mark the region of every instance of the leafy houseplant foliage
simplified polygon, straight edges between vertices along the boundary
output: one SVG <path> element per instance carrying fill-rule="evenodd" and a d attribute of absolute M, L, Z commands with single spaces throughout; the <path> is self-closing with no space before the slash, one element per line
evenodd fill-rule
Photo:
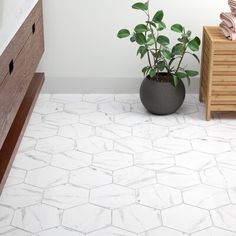
<path fill-rule="evenodd" d="M 134 29 L 132 35 L 128 29 L 123 29 L 118 32 L 118 38 L 123 38 L 130 37 L 130 42 L 136 42 L 139 46 L 137 53 L 137 55 L 140 55 L 141 59 L 147 56 L 148 62 L 148 66 L 144 67 L 142 71 L 146 77 L 156 80 L 160 79 L 159 73 L 166 72 L 171 80 L 174 86 L 177 86 L 179 81 L 183 79 L 183 78 L 187 78 L 190 84 L 190 78 L 198 75 L 198 71 L 188 70 L 182 66 L 184 56 L 188 54 L 192 55 L 199 63 L 199 58 L 194 52 L 198 51 L 201 43 L 200 39 L 197 37 L 191 38 L 191 31 L 186 31 L 184 27 L 179 24 L 175 24 L 171 26 L 171 30 L 179 34 L 178 43 L 171 48 L 170 47 L 170 42 L 169 38 L 160 33 L 167 27 L 163 21 L 164 14 L 162 10 L 156 12 L 156 13 L 152 18 L 149 11 L 149 1 L 144 3 L 140 2 L 136 3 L 132 6 L 133 9 L 140 10 L 146 14 L 147 18 L 146 22 L 143 24 L 138 24 Z"/>

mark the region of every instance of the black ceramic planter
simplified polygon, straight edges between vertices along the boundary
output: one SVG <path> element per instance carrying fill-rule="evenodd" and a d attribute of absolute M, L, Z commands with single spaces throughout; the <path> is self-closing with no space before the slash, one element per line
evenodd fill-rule
<path fill-rule="evenodd" d="M 156 80 L 145 78 L 142 83 L 140 89 L 140 95 L 141 101 L 145 108 L 150 112 L 157 115 L 169 115 L 174 113 L 180 108 L 184 101 L 186 90 L 185 92 L 185 87 L 182 81 L 180 81 L 177 87 L 175 87 L 169 82 L 161 82 Z"/>

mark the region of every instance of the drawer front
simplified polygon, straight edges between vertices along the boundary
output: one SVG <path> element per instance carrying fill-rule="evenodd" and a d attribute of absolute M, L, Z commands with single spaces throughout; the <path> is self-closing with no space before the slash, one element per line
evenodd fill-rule
<path fill-rule="evenodd" d="M 16 34 L 6 49 L 0 57 L 0 83 L 4 80 L 7 75 L 7 74 L 11 73 L 12 67 L 12 63 L 14 63 L 20 52 L 31 34 L 32 31 L 34 27 L 34 25 L 39 19 L 42 15 L 42 0 L 39 0 L 31 12 L 29 16 L 28 16 L 23 24 L 17 32 Z"/>
<path fill-rule="evenodd" d="M 12 73 L 7 75 L 7 76 L 2 82 L 0 86 L 0 149 L 8 132 L 18 110 L 34 74 L 37 66 L 40 60 L 44 50 L 43 29 L 43 22 L 42 17 L 37 21 L 35 25 L 35 33 L 31 32 L 31 34 L 28 39 L 25 45 L 21 51 L 14 64 Z"/>

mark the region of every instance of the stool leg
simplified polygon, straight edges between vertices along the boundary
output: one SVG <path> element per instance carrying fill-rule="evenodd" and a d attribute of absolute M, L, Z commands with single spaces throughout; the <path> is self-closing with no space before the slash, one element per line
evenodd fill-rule
<path fill-rule="evenodd" d="M 206 116 L 206 120 L 209 121 L 211 120 L 211 112 L 207 107 Z"/>

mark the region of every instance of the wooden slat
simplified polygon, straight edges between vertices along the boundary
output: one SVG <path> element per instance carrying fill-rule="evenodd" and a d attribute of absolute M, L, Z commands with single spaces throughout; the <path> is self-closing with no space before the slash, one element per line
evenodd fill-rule
<path fill-rule="evenodd" d="M 213 85 L 212 88 L 212 92 L 222 92 L 220 91 L 227 92 L 236 92 L 236 85 L 217 85 L 219 86 Z"/>
<path fill-rule="evenodd" d="M 236 111 L 236 103 L 235 105 L 229 104 L 230 105 L 226 104 L 221 105 L 223 104 L 214 104 L 212 105 L 211 106 L 211 111 Z"/>

